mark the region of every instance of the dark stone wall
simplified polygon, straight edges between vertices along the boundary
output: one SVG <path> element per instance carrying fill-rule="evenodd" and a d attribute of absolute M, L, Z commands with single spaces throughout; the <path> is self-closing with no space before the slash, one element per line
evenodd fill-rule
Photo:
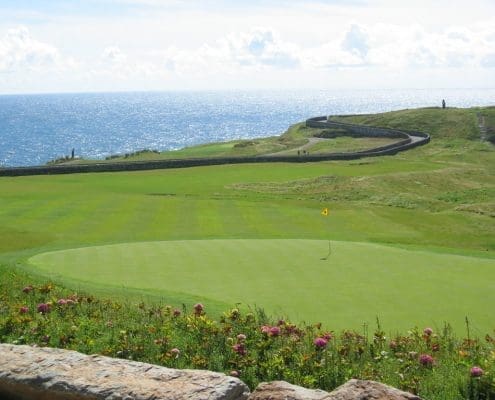
<path fill-rule="evenodd" d="M 122 162 L 111 163 L 111 162 L 100 163 L 44 166 L 26 167 L 0 168 L 0 176 L 17 176 L 81 173 L 131 171 L 176 168 L 229 164 L 280 162 L 294 162 L 298 163 L 334 160 L 350 160 L 375 156 L 392 155 L 427 143 L 431 140 L 428 134 L 420 132 L 413 132 L 330 121 L 325 116 L 306 119 L 306 126 L 317 128 L 341 128 L 348 132 L 348 135 L 356 137 L 385 137 L 403 139 L 391 144 L 356 152 L 338 153 L 273 156 L 258 156 L 176 159 L 169 160 Z M 422 138 L 413 140 L 411 136 Z"/>

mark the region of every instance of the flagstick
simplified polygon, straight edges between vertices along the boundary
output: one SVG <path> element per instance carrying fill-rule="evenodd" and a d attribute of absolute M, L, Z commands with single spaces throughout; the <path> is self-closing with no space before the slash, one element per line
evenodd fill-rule
<path fill-rule="evenodd" d="M 329 209 L 326 207 L 321 211 L 321 215 L 325 217 L 328 217 L 329 213 Z M 327 260 L 331 253 L 331 243 L 330 241 L 328 242 L 329 246 L 329 251 L 326 257 L 322 258 L 322 260 Z"/>
<path fill-rule="evenodd" d="M 331 248 L 331 241 L 328 242 L 329 247 L 329 251 L 326 257 L 322 258 L 322 260 L 327 260 L 329 256 L 330 256 L 332 251 Z"/>

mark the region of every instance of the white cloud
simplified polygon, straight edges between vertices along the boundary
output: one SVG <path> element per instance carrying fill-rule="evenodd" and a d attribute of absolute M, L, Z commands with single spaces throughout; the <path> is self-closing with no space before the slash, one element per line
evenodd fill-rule
<path fill-rule="evenodd" d="M 121 64 L 126 62 L 127 60 L 127 55 L 124 54 L 119 47 L 115 46 L 109 46 L 104 49 L 102 53 L 102 59 L 104 62 L 108 62 L 114 64 Z"/>
<path fill-rule="evenodd" d="M 187 50 L 182 50 L 172 47 L 163 52 L 163 64 L 168 70 L 172 70 L 179 74 L 185 74 L 189 73 L 203 75 L 214 72 L 230 73 L 234 74 L 241 70 L 280 69 L 293 69 L 298 67 L 300 63 L 300 50 L 298 46 L 282 40 L 277 32 L 268 28 L 254 28 L 247 32 L 232 33 L 218 39 L 212 43 L 206 43 L 197 49 Z"/>
<path fill-rule="evenodd" d="M 353 24 L 347 32 L 344 39 L 342 43 L 342 47 L 344 51 L 350 52 L 355 54 L 363 58 L 367 55 L 369 49 L 368 40 L 368 36 L 364 29 L 358 25 Z"/>
<path fill-rule="evenodd" d="M 230 55 L 234 61 L 243 66 L 252 66 L 261 65 L 282 68 L 295 68 L 300 64 L 299 55 L 299 48 L 294 44 L 288 42 L 284 42 L 280 37 L 279 33 L 272 29 L 268 28 L 256 28 L 246 33 L 231 34 L 224 40 L 230 51 Z"/>
<path fill-rule="evenodd" d="M 55 82 L 62 88 L 69 87 L 73 90 L 123 90 L 184 88 L 247 87 L 289 87 L 303 83 L 309 86 L 334 85 L 361 87 L 373 82 L 376 87 L 387 86 L 392 75 L 403 81 L 407 71 L 408 86 L 418 82 L 438 82 L 437 76 L 448 77 L 447 70 L 457 77 L 465 75 L 470 81 L 452 81 L 451 86 L 469 86 L 471 81 L 480 86 L 495 84 L 495 78 L 489 78 L 495 66 L 495 20 L 465 24 L 435 26 L 412 19 L 400 24 L 388 19 L 367 18 L 340 13 L 340 8 L 330 7 L 317 15 L 303 14 L 303 9 L 298 8 L 298 15 L 288 15 L 279 19 L 272 15 L 247 15 L 245 23 L 239 15 L 233 19 L 197 10 L 191 15 L 176 14 L 166 17 L 169 24 L 157 19 L 125 19 L 125 23 L 103 20 L 78 25 L 77 19 L 52 27 L 51 35 L 38 26 L 30 31 L 23 27 L 0 31 L 0 72 L 9 72 L 0 77 L 0 92 L 14 92 L 35 82 Z"/>
<path fill-rule="evenodd" d="M 280 32 L 271 28 L 255 28 L 248 31 L 231 33 L 210 43 L 206 43 L 196 49 L 180 49 L 173 47 L 161 53 L 163 56 L 162 67 L 181 75 L 193 74 L 202 76 L 215 73 L 235 74 L 247 70 L 282 70 L 307 71 L 326 69 L 336 69 L 373 67 L 399 71 L 405 68 L 413 69 L 479 68 L 491 66 L 495 46 L 491 41 L 493 30 L 485 28 L 476 30 L 464 27 L 452 27 L 439 32 L 428 30 L 418 24 L 408 26 L 387 24 L 363 25 L 353 23 L 329 41 L 304 48 L 299 44 L 285 40 Z"/>
<path fill-rule="evenodd" d="M 37 70 L 49 67 L 59 67 L 63 64 L 58 50 L 53 46 L 36 40 L 31 37 L 29 30 L 25 27 L 17 27 L 19 28 L 9 29 L 4 37 L 0 39 L 0 72 L 13 72 L 19 70 Z"/>

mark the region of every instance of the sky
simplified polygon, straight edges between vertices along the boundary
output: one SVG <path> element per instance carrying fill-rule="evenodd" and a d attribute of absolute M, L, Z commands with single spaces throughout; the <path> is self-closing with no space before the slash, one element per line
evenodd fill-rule
<path fill-rule="evenodd" d="M 312 89 L 495 88 L 495 0 L 304 0 L 201 0 L 0 0 L 0 94 L 164 90 Z"/>

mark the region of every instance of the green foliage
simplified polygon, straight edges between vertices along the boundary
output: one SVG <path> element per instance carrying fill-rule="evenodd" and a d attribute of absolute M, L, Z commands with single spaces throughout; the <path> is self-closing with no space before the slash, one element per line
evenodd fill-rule
<path fill-rule="evenodd" d="M 262 381 L 283 380 L 308 387 L 331 390 L 351 378 L 370 379 L 393 385 L 431 400 L 448 398 L 491 399 L 495 396 L 495 337 L 487 334 L 485 340 L 469 338 L 457 339 L 447 325 L 440 331 L 413 329 L 406 333 L 387 337 L 378 323 L 372 334 L 365 325 L 362 332 L 352 331 L 333 332 L 325 330 L 320 324 L 296 325 L 287 320 L 273 321 L 260 310 L 243 311 L 235 306 L 217 318 L 208 317 L 209 310 L 201 305 L 179 309 L 164 305 L 115 301 L 73 291 L 0 265 L 0 342 L 56 347 L 152 363 L 174 368 L 208 369 L 238 376 L 252 388 Z M 482 375 L 473 378 L 471 367 L 481 367 Z"/>
<path fill-rule="evenodd" d="M 329 288 L 314 292 L 314 297 L 302 296 L 294 291 L 276 295 L 283 303 L 289 296 L 319 314 L 308 320 L 315 323 L 325 313 L 330 322 L 323 326 L 273 322 L 262 313 L 241 308 L 220 316 L 226 303 L 200 292 L 164 290 L 78 284 L 59 277 L 69 287 L 85 287 L 94 295 L 78 294 L 32 275 L 45 273 L 28 264 L 30 256 L 48 251 L 122 243 L 181 240 L 208 239 L 301 239 L 364 242 L 424 251 L 428 260 L 406 267 L 426 284 L 401 290 L 400 279 L 409 274 L 394 275 L 390 265 L 407 266 L 403 256 L 382 265 L 389 275 L 379 286 L 380 273 L 362 273 L 354 280 L 386 288 L 387 306 L 399 304 L 406 293 L 421 300 L 409 301 L 401 306 L 414 312 L 420 302 L 429 302 L 439 310 L 467 307 L 485 315 L 485 322 L 492 318 L 487 302 L 493 294 L 492 279 L 484 279 L 479 267 L 462 272 L 455 261 L 447 271 L 435 277 L 435 254 L 473 256 L 489 262 L 495 258 L 495 155 L 495 149 L 480 132 L 478 115 L 483 116 L 488 141 L 495 126 L 495 108 L 441 110 L 433 108 L 341 118 L 345 121 L 429 132 L 433 138 L 430 144 L 390 157 L 323 163 L 235 165 L 156 171 L 0 178 L 0 262 L 8 267 L 0 266 L 0 341 L 56 346 L 157 363 L 173 367 L 208 368 L 224 372 L 237 371 L 252 387 L 261 380 L 283 379 L 306 386 L 331 389 L 351 377 L 374 379 L 416 392 L 427 399 L 494 399 L 494 332 L 486 335 L 473 320 L 474 336 L 458 340 L 450 329 L 437 329 L 429 339 L 416 329 L 404 334 L 384 336 L 379 327 L 370 337 L 366 330 L 335 333 L 324 349 L 316 349 L 313 340 L 324 335 L 338 316 L 326 306 L 322 310 L 318 296 Z M 313 140 L 318 131 L 299 123 L 293 126 L 281 137 L 203 145 L 167 153 L 143 152 L 132 159 L 268 154 L 283 151 L 293 152 L 303 144 L 308 152 L 343 151 L 359 139 L 342 138 L 319 142 Z M 353 318 L 362 321 L 371 317 L 357 297 L 342 284 L 344 294 L 336 304 L 348 304 Z M 452 282 L 477 282 L 462 298 L 447 293 L 432 301 L 431 295 L 441 287 L 448 289 Z M 273 283 L 296 278 L 301 286 L 309 277 L 282 271 L 265 286 L 264 292 L 270 295 Z M 206 303 L 206 316 L 187 312 L 196 301 Z M 262 326 L 278 326 L 282 334 L 275 336 L 260 332 Z M 179 317 L 173 317 L 173 308 L 162 304 L 188 304 Z M 449 318 L 459 336 L 458 321 L 468 314 L 460 311 Z M 332 209 L 327 225 L 318 213 L 322 206 Z M 35 310 L 39 304 L 51 303 L 51 312 L 42 315 Z M 402 324 L 417 325 L 410 314 L 396 318 Z M 419 364 L 420 354 L 433 356 L 433 365 Z M 485 374 L 471 378 L 470 368 L 480 366 Z M 348 263 L 348 268 L 366 268 L 366 262 Z M 341 268 L 338 272 L 345 283 L 349 269 Z M 22 288 L 31 283 L 35 289 L 23 294 Z M 60 298 L 72 300 L 73 304 L 56 304 Z M 286 267 L 295 259 L 288 251 Z M 386 328 L 395 329 L 389 320 Z M 75 266 L 66 264 L 66 272 Z"/>

